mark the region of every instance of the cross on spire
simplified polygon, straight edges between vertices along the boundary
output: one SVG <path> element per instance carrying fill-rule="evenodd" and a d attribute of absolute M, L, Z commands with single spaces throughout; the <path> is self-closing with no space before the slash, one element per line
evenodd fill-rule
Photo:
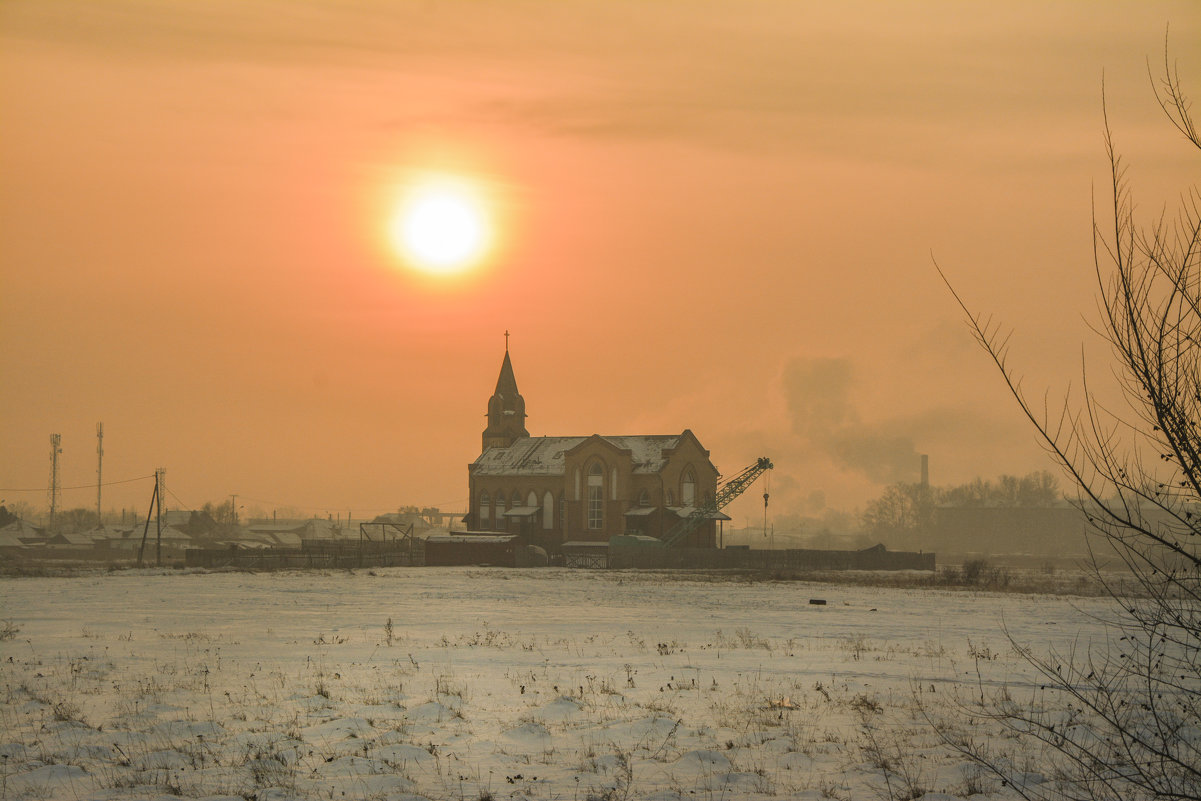
<path fill-rule="evenodd" d="M 509 346 L 509 341 L 510 333 L 507 329 L 504 333 L 505 339 L 505 350 L 508 354 Z"/>

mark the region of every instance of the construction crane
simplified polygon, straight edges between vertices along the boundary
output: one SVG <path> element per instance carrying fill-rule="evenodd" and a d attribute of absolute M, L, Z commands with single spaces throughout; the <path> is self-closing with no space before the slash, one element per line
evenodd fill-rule
<path fill-rule="evenodd" d="M 719 488 L 713 500 L 703 506 L 697 508 L 678 522 L 660 538 L 664 547 L 673 547 L 694 531 L 706 520 L 711 519 L 715 514 L 742 494 L 753 482 L 767 471 L 775 467 L 768 457 L 760 457 L 756 463 L 746 468 L 728 480 Z M 766 492 L 764 497 L 766 506 L 768 496 Z"/>

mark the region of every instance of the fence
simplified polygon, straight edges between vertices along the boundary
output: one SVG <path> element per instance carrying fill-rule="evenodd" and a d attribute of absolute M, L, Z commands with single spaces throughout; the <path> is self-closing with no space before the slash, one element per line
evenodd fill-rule
<path fill-rule="evenodd" d="M 613 543 L 608 552 L 608 567 L 615 569 L 781 569 L 804 570 L 920 570 L 933 571 L 935 567 L 935 553 L 891 552 L 880 546 L 858 551 L 843 551 L 800 549 L 777 550 L 674 548 L 652 547 Z"/>
<path fill-rule="evenodd" d="M 420 540 L 407 539 L 391 542 L 321 540 L 303 540 L 301 548 L 249 549 L 245 548 L 191 549 L 184 552 L 185 566 L 209 568 L 231 567 L 255 570 L 268 570 L 310 568 L 341 568 L 411 566 L 424 566 L 424 543 Z"/>

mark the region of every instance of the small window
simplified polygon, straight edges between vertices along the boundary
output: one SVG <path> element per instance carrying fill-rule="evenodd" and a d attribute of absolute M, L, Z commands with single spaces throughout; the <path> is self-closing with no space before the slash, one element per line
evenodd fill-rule
<path fill-rule="evenodd" d="M 490 523 L 491 513 L 491 500 L 488 492 L 484 491 L 479 495 L 478 510 L 479 526 L 484 527 Z"/>
<path fill-rule="evenodd" d="M 551 530 L 554 526 L 554 499 L 552 493 L 548 491 L 544 494 L 543 503 L 543 530 Z"/>
<path fill-rule="evenodd" d="M 650 507 L 650 496 L 648 490 L 643 489 L 639 495 L 638 504 L 641 507 Z"/>
<path fill-rule="evenodd" d="M 666 492 L 666 506 L 674 506 L 674 494 L 669 488 Z"/>

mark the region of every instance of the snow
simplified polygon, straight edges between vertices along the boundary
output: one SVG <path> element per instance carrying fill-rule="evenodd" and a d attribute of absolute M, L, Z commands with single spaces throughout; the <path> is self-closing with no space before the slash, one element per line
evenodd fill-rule
<path fill-rule="evenodd" d="M 516 440 L 509 448 L 489 448 L 477 458 L 471 469 L 472 475 L 520 475 L 524 476 L 563 475 L 565 471 L 565 454 L 591 437 L 575 436 L 525 437 Z M 676 447 L 682 435 L 643 435 L 639 436 L 605 436 L 599 437 L 620 450 L 630 451 L 633 473 L 657 473 L 668 462 L 664 452 Z"/>
<path fill-rule="evenodd" d="M 134 571 L 69 578 L 19 578 L 0 581 L 0 613 L 20 630 L 0 645 L 0 758 L 5 799 L 78 798 L 438 799 L 519 798 L 886 798 L 886 778 L 896 791 L 899 775 L 885 774 L 864 744 L 868 732 L 933 800 L 956 801 L 983 784 L 988 798 L 1016 797 L 943 748 L 922 713 L 953 717 L 956 689 L 1007 683 L 1016 695 L 1032 685 L 1029 670 L 1005 634 L 1038 650 L 1103 639 L 1105 600 L 803 583 L 734 581 L 694 574 L 548 569 L 390 568 L 358 571 L 248 574 Z M 981 723 L 974 736 L 1003 738 Z M 1037 754 L 1031 754 L 1031 780 L 1039 780 Z"/>

